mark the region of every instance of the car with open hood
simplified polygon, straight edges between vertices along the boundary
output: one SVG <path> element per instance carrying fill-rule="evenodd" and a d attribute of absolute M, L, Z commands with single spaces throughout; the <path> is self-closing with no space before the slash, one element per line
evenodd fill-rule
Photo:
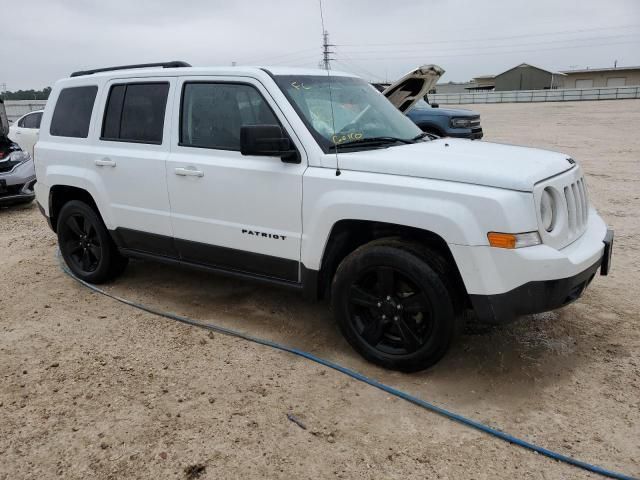
<path fill-rule="evenodd" d="M 385 96 L 364 80 L 348 73 L 279 67 L 192 67 L 182 61 L 79 71 L 55 84 L 43 115 L 39 139 L 35 147 L 38 205 L 58 237 L 62 258 L 76 277 L 95 284 L 117 278 L 131 257 L 190 267 L 299 291 L 309 299 L 329 298 L 334 316 L 347 341 L 366 359 L 388 368 L 412 372 L 433 365 L 446 353 L 471 312 L 481 322 L 502 323 L 523 315 L 564 307 L 582 296 L 598 271 L 605 276 L 610 270 L 613 234 L 591 204 L 582 166 L 568 155 L 539 149 L 427 135 L 395 107 L 407 107 L 421 99 L 422 82 L 402 81 Z M 440 67 L 426 65 L 419 70 L 429 75 Z"/>
<path fill-rule="evenodd" d="M 30 155 L 8 137 L 10 127 L 6 113 L 4 102 L 0 98 L 0 206 L 7 206 L 22 203 L 26 203 L 30 202 L 35 198 L 34 185 L 36 180 L 34 164 Z"/>
<path fill-rule="evenodd" d="M 464 109 L 440 108 L 437 103 L 429 102 L 428 94 L 434 89 L 439 78 L 445 73 L 441 67 L 431 65 L 430 68 L 421 67 L 411 71 L 392 84 L 377 83 L 373 85 L 386 96 L 401 112 L 406 114 L 421 130 L 430 134 L 442 137 L 449 137 L 466 138 L 474 140 L 483 138 L 483 131 L 480 123 L 480 114 L 472 110 Z M 407 98 L 398 97 L 398 92 L 409 92 Z"/>

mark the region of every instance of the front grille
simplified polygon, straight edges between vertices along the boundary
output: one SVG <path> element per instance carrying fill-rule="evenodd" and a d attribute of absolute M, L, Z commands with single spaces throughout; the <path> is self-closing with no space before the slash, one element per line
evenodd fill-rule
<path fill-rule="evenodd" d="M 587 223 L 588 217 L 588 200 L 584 178 L 580 177 L 578 180 L 564 187 L 563 191 L 567 209 L 568 223 L 569 232 L 571 236 L 582 233 Z"/>
<path fill-rule="evenodd" d="M 476 117 L 471 119 L 470 126 L 472 128 L 479 127 L 480 125 L 480 117 Z"/>
<path fill-rule="evenodd" d="M 589 198 L 585 179 L 579 166 L 575 166 L 567 171 L 537 184 L 534 188 L 535 201 L 538 211 L 538 218 L 541 222 L 540 212 L 542 197 L 545 191 L 552 195 L 555 215 L 550 232 L 540 225 L 539 231 L 543 243 L 557 249 L 564 248 L 582 236 L 588 227 L 589 217 Z"/>

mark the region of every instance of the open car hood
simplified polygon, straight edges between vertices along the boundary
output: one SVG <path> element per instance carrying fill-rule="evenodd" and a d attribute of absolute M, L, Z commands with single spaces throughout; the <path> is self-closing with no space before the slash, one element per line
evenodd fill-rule
<path fill-rule="evenodd" d="M 4 103 L 1 98 L 0 101 L 0 137 L 5 137 L 8 135 L 9 131 L 9 124 L 5 109 Z"/>
<path fill-rule="evenodd" d="M 423 99 L 426 94 L 434 87 L 438 80 L 445 72 L 442 68 L 436 65 L 424 65 L 411 71 L 385 89 L 382 93 L 403 113 L 406 113 L 418 100 Z"/>

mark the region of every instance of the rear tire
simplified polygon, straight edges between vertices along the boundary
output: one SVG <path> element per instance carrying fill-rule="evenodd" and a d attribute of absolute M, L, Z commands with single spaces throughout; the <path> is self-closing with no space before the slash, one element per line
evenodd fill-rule
<path fill-rule="evenodd" d="M 437 363 L 445 354 L 461 330 L 461 319 L 455 304 L 458 296 L 453 282 L 443 267 L 447 263 L 438 253 L 410 243 L 391 239 L 373 241 L 357 249 L 344 259 L 337 270 L 332 283 L 332 309 L 338 324 L 347 341 L 367 360 L 386 368 L 408 372 L 423 370 Z"/>
<path fill-rule="evenodd" d="M 58 217 L 57 230 L 59 247 L 65 262 L 75 276 L 89 283 L 101 283 L 111 280 L 121 274 L 129 261 L 119 253 L 116 246 L 99 215 L 88 205 L 82 201 L 72 200 L 63 206 Z"/>

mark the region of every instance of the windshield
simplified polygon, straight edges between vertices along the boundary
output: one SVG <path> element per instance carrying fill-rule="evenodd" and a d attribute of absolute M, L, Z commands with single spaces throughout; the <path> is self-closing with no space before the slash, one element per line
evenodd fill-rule
<path fill-rule="evenodd" d="M 397 139 L 401 142 L 410 142 L 421 134 L 421 130 L 370 84 L 360 78 L 333 76 L 310 75 L 294 76 L 275 76 L 277 83 L 299 114 L 325 152 L 329 151 L 332 147 L 353 143 L 361 148 L 370 148 L 366 143 L 366 139 Z M 331 85 L 331 93 L 329 89 L 329 81 Z"/>

